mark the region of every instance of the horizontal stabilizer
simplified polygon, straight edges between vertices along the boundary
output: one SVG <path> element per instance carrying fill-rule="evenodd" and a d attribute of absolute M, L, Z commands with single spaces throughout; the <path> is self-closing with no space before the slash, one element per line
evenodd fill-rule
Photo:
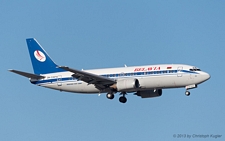
<path fill-rule="evenodd" d="M 42 79 L 46 77 L 42 76 L 30 73 L 20 71 L 11 69 L 9 71 L 23 76 L 28 78 L 35 79 Z"/>

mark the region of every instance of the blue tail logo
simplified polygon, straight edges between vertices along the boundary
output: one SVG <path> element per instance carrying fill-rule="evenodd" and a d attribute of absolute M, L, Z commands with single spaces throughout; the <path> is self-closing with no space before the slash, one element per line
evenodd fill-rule
<path fill-rule="evenodd" d="M 61 72 L 66 71 L 62 69 L 57 67 L 57 66 L 47 53 L 41 46 L 37 41 L 37 40 L 33 38 L 28 38 L 30 39 L 26 39 L 27 44 L 31 60 L 34 72 L 34 73 L 39 75 L 42 74 L 53 73 L 57 72 Z"/>

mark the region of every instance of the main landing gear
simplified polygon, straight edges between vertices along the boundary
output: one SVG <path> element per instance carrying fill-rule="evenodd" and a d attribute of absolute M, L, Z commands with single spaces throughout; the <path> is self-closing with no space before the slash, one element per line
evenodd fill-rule
<path fill-rule="evenodd" d="M 127 98 L 125 96 L 121 96 L 119 99 L 120 102 L 122 103 L 126 103 L 127 102 Z"/>
<path fill-rule="evenodd" d="M 114 94 L 112 93 L 107 93 L 106 96 L 108 99 L 114 99 Z"/>
<path fill-rule="evenodd" d="M 127 102 L 127 98 L 125 97 L 126 93 L 124 92 L 123 92 L 119 95 L 123 95 L 119 98 L 119 101 L 122 103 L 126 103 Z"/>
<path fill-rule="evenodd" d="M 127 98 L 125 97 L 126 93 L 121 93 L 122 96 L 119 98 L 119 101 L 122 103 L 126 103 L 127 102 Z M 114 94 L 112 93 L 107 93 L 106 96 L 108 99 L 114 99 Z"/>

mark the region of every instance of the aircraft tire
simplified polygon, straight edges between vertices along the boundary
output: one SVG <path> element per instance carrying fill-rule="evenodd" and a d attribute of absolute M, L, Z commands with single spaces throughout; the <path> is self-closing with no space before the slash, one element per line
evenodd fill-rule
<path fill-rule="evenodd" d="M 190 92 L 188 91 L 186 91 L 185 94 L 186 96 L 190 96 Z"/>
<path fill-rule="evenodd" d="M 114 94 L 108 93 L 107 92 L 106 97 L 109 99 L 114 99 Z"/>
<path fill-rule="evenodd" d="M 121 96 L 119 99 L 120 102 L 122 103 L 126 103 L 127 102 L 127 98 L 125 96 Z"/>

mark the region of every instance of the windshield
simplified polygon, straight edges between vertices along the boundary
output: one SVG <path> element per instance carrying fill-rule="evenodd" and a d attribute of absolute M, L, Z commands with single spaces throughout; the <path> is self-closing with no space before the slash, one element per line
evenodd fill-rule
<path fill-rule="evenodd" d="M 194 67 L 189 70 L 191 71 L 201 71 L 199 68 L 195 67 Z"/>

